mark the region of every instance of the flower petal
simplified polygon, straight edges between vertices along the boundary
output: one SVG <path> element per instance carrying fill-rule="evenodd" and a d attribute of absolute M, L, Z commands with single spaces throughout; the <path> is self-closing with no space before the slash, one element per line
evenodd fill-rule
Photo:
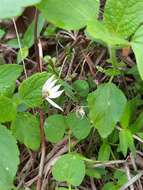
<path fill-rule="evenodd" d="M 43 86 L 42 91 L 47 91 L 47 89 L 53 80 L 54 79 L 54 75 L 52 76 L 45 82 Z"/>
<path fill-rule="evenodd" d="M 50 89 L 51 90 L 54 86 L 56 84 L 57 80 L 53 80 L 47 87 L 47 89 Z"/>
<path fill-rule="evenodd" d="M 54 93 L 50 92 L 50 96 L 49 94 L 48 98 L 52 98 L 50 99 L 55 98 L 56 98 L 60 96 L 62 94 L 64 90 L 60 90 L 62 91 L 52 92 Z"/>
<path fill-rule="evenodd" d="M 50 90 L 54 93 L 57 92 L 61 86 L 62 85 L 57 85 L 55 86 Z"/>
<path fill-rule="evenodd" d="M 62 111 L 63 111 L 63 109 L 49 98 L 47 96 L 46 100 L 54 107 Z"/>

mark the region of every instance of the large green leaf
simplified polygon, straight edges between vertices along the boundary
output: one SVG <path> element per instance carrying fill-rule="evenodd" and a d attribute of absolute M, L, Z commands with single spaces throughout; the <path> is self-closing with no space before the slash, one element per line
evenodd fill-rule
<path fill-rule="evenodd" d="M 121 37 L 120 35 L 109 30 L 103 22 L 99 21 L 94 19 L 95 20 L 90 21 L 87 26 L 87 34 L 94 40 L 103 42 L 107 44 L 107 45 L 111 45 L 113 46 L 117 45 L 124 46 L 128 46 L 129 44 L 129 42 Z"/>
<path fill-rule="evenodd" d="M 97 90 L 89 95 L 88 97 L 89 113 L 90 118 L 94 125 L 95 126 L 102 137 L 105 138 L 111 133 L 114 128 L 116 124 L 120 119 L 123 113 L 126 103 L 126 98 L 122 92 L 115 84 L 111 83 L 107 83 L 99 86 Z"/>
<path fill-rule="evenodd" d="M 92 19 L 97 17 L 98 13 L 99 5 L 99 1 L 97 0 L 42 0 L 42 2 L 37 6 L 40 10 L 45 16 L 48 21 L 51 22 L 57 26 L 68 30 L 73 29 L 79 29 L 87 25 L 87 22 Z"/>
<path fill-rule="evenodd" d="M 85 167 L 84 163 L 80 158 L 78 155 L 67 154 L 62 156 L 61 157 L 55 164 L 52 170 L 53 177 L 58 181 L 66 181 L 66 182 L 75 186 L 76 186 L 80 185 L 85 175 Z"/>
<path fill-rule="evenodd" d="M 34 74 L 30 77 L 22 82 L 19 88 L 19 93 L 20 97 L 23 102 L 24 103 L 28 106 L 32 108 L 35 107 L 36 107 L 42 104 L 43 100 L 42 99 L 42 87 L 45 82 L 48 78 L 48 73 L 44 72 L 42 73 L 38 73 Z"/>
<path fill-rule="evenodd" d="M 10 131 L 5 127 L 1 125 L 0 126 L 0 162 L 0 190 L 11 190 L 12 188 L 13 180 L 16 174 L 18 163 L 19 165 L 19 153 L 15 138 L 11 135 Z"/>
<path fill-rule="evenodd" d="M 28 6 L 33 5 L 40 2 L 40 0 L 1 0 L 0 13 L 0 19 L 11 18 L 15 17 L 16 16 L 20 15 L 24 7 Z"/>
<path fill-rule="evenodd" d="M 131 43 L 132 48 L 135 55 L 137 64 L 138 70 L 142 79 L 143 79 L 143 26 L 141 26 L 136 32 L 133 37 Z"/>
<path fill-rule="evenodd" d="M 119 1 L 111 0 L 107 0 L 105 8 L 104 17 L 104 21 L 109 30 L 114 33 L 118 34 L 126 38 L 133 34 L 137 28 L 143 21 L 143 1 L 141 0 L 117 0 Z"/>
<path fill-rule="evenodd" d="M 12 95 L 13 91 L 14 91 L 16 79 L 19 77 L 22 71 L 22 66 L 14 64 L 3 64 L 5 65 L 0 65 L 0 95 L 4 95 L 8 96 Z"/>
<path fill-rule="evenodd" d="M 39 122 L 37 118 L 36 117 L 29 113 L 20 113 L 18 114 L 17 114 L 16 118 L 12 123 L 11 128 L 13 133 L 17 140 L 18 140 L 22 143 L 23 143 L 29 148 L 34 149 L 32 150 L 37 150 L 39 148 L 40 144 L 40 133 Z"/>
<path fill-rule="evenodd" d="M 63 138 L 65 131 L 66 127 L 65 123 L 65 119 L 64 116 L 63 116 L 59 114 L 54 114 L 56 115 L 49 116 L 45 121 L 44 125 L 45 133 L 47 140 L 49 140 L 51 142 L 55 143 L 59 141 Z"/>
<path fill-rule="evenodd" d="M 4 122 L 11 121 L 15 119 L 17 110 L 16 111 L 16 106 L 11 99 L 3 96 L 0 96 L 0 122 Z"/>

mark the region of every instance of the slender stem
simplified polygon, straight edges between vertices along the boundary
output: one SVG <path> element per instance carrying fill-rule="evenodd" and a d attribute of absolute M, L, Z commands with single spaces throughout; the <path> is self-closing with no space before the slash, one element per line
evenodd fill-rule
<path fill-rule="evenodd" d="M 71 150 L 71 133 L 69 129 L 68 136 L 68 151 L 70 154 Z"/>
<path fill-rule="evenodd" d="M 42 188 L 42 180 L 44 165 L 46 149 L 45 139 L 44 128 L 44 113 L 41 109 L 39 112 L 40 116 L 40 127 L 41 143 L 41 157 L 39 166 L 39 170 L 37 183 L 36 190 L 41 190 Z M 42 72 L 42 47 L 39 40 L 38 39 L 38 34 L 37 30 L 38 22 L 38 13 L 36 9 L 35 18 L 35 28 L 34 32 L 35 42 L 35 47 L 36 61 L 38 65 L 37 70 L 38 72 Z"/>
<path fill-rule="evenodd" d="M 20 53 L 22 60 L 23 66 L 25 77 L 26 78 L 27 78 L 27 74 L 25 64 L 23 57 L 22 50 L 22 48 L 19 35 L 16 23 L 14 17 L 13 20 L 12 18 L 13 22 L 16 34 L 19 47 L 20 51 Z"/>
<path fill-rule="evenodd" d="M 72 190 L 71 185 L 70 183 L 68 186 L 68 189 L 71 190 Z"/>

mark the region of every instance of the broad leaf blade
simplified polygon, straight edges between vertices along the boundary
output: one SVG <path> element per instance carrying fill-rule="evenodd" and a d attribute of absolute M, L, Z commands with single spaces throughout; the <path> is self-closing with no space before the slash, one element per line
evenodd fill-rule
<path fill-rule="evenodd" d="M 92 39 L 97 41 L 101 41 L 107 44 L 107 45 L 118 46 L 116 45 L 124 46 L 128 46 L 129 44 L 129 42 L 127 41 L 118 34 L 110 31 L 103 22 L 99 21 L 94 19 L 95 20 L 90 21 L 87 26 L 87 33 Z"/>
<path fill-rule="evenodd" d="M 58 181 L 66 181 L 66 182 L 75 186 L 76 186 L 80 185 L 85 175 L 85 167 L 84 163 L 80 158 L 78 155 L 67 154 L 63 156 L 61 156 L 61 157 L 55 164 L 52 171 L 53 175 L 54 178 Z"/>
<path fill-rule="evenodd" d="M 73 30 L 79 29 L 87 25 L 87 22 L 92 19 L 97 17 L 99 6 L 99 1 L 97 0 L 53 0 L 42 0 L 42 2 L 37 6 L 39 9 L 45 16 L 48 21 L 51 22 L 57 26 L 68 30 L 75 29 Z"/>
<path fill-rule="evenodd" d="M 25 1 L 21 0 L 1 0 L 0 13 L 0 19 L 10 18 L 20 15 L 23 10 L 24 7 L 28 6 L 33 5 L 40 2 L 40 0 L 23 0 Z"/>
<path fill-rule="evenodd" d="M 12 135 L 11 134 L 9 130 L 5 127 L 1 125 L 0 126 L 0 155 L 1 153 L 0 160 L 0 189 L 5 190 L 11 190 L 12 188 L 13 181 L 16 174 L 18 163 L 19 165 L 19 153 L 18 148 L 16 142 L 16 141 Z"/>
<path fill-rule="evenodd" d="M 18 140 L 22 143 L 23 143 L 29 148 L 33 150 L 37 150 L 39 148 L 40 144 L 40 131 L 39 124 L 40 126 L 38 119 L 36 117 L 29 113 L 19 113 L 14 121 L 12 122 L 11 129 L 13 133 L 17 140 Z"/>
<path fill-rule="evenodd" d="M 107 0 L 105 8 L 104 17 L 104 21 L 106 25 L 111 32 L 116 33 L 120 35 L 125 38 L 127 38 L 135 32 L 138 27 L 143 21 L 143 1 L 141 0 L 119 0 L 118 1 L 112 0 Z"/>
<path fill-rule="evenodd" d="M 0 66 L 0 95 L 2 95 L 11 96 L 15 88 L 16 79 L 19 77 L 22 71 L 22 67 L 20 65 L 12 64 L 5 64 Z"/>
<path fill-rule="evenodd" d="M 111 148 L 109 144 L 107 143 L 103 143 L 100 148 L 98 156 L 98 160 L 101 161 L 108 161 L 110 157 Z"/>
<path fill-rule="evenodd" d="M 45 121 L 44 125 L 45 135 L 48 141 L 55 143 L 61 140 L 62 140 L 63 137 L 65 132 L 66 127 L 65 120 L 64 116 L 63 116 L 59 114 L 54 114 L 56 115 L 49 116 Z"/>
<path fill-rule="evenodd" d="M 24 103 L 29 107 L 33 108 L 34 107 L 39 106 L 41 105 L 43 101 L 42 96 L 42 87 L 47 79 L 48 79 L 48 73 L 44 72 L 42 73 L 38 73 L 34 74 L 30 77 L 22 82 L 19 88 L 19 94 L 22 101 Z"/>
<path fill-rule="evenodd" d="M 116 124 L 120 119 L 123 113 L 126 103 L 126 98 L 120 89 L 116 88 L 118 87 L 112 83 L 106 83 L 108 84 L 104 84 L 100 85 L 96 91 L 88 95 L 90 96 L 88 96 L 89 114 L 90 118 L 93 123 L 95 127 L 103 138 L 106 138 L 113 130 Z"/>

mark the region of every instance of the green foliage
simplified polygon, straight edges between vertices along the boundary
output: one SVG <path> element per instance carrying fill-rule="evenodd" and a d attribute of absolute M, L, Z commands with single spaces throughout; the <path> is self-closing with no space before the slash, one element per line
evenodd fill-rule
<path fill-rule="evenodd" d="M 11 96 L 14 91 L 15 87 L 16 80 L 20 75 L 22 71 L 22 67 L 20 65 L 12 64 L 3 64 L 5 65 L 0 65 L 0 95 Z"/>
<path fill-rule="evenodd" d="M 98 160 L 101 161 L 108 161 L 110 157 L 111 148 L 109 144 L 106 142 L 105 142 L 101 145 L 98 155 Z"/>
<path fill-rule="evenodd" d="M 80 97 L 87 97 L 87 96 L 89 92 L 89 84 L 84 80 L 77 80 L 73 83 L 73 87 L 77 93 Z"/>
<path fill-rule="evenodd" d="M 39 148 L 40 144 L 40 135 L 39 122 L 37 118 L 31 114 L 26 112 L 24 113 L 18 113 L 15 120 L 12 123 L 11 128 L 12 132 L 16 139 L 27 146 L 27 148 L 29 148 L 33 150 L 37 150 Z"/>
<path fill-rule="evenodd" d="M 0 126 L 0 155 L 1 153 L 0 160 L 0 189 L 3 190 L 11 190 L 11 189 L 13 185 L 13 180 L 15 176 L 19 162 L 19 153 L 15 138 L 11 135 L 10 131 L 5 127 L 1 125 Z"/>
<path fill-rule="evenodd" d="M 86 26 L 89 20 L 90 20 L 97 17 L 98 13 L 99 5 L 99 1 L 97 0 L 61 0 L 63 1 L 55 0 L 47 0 L 42 0 L 42 2 L 36 6 L 39 8 L 39 9 L 45 16 L 48 21 L 53 23 L 54 24 L 59 27 L 62 28 L 69 30 L 73 29 L 76 30 Z"/>
<path fill-rule="evenodd" d="M 80 158 L 78 155 L 71 154 L 68 154 L 61 156 L 58 161 L 57 160 L 52 170 L 53 177 L 58 181 L 65 181 L 70 184 L 76 186 L 80 185 L 85 175 L 85 167 L 84 163 Z"/>
<path fill-rule="evenodd" d="M 77 117 L 75 113 L 71 113 L 67 116 L 66 121 L 68 127 L 72 132 L 75 137 L 79 140 L 81 140 L 87 137 L 90 132 L 91 128 L 91 126 L 89 120 L 85 117 L 81 118 Z"/>
<path fill-rule="evenodd" d="M 126 104 L 126 98 L 122 92 L 117 86 L 112 83 L 106 83 L 108 84 L 104 84 L 100 85 L 96 91 L 90 94 L 89 93 L 88 99 L 89 111 L 90 111 L 89 115 L 91 120 L 98 131 L 103 138 L 106 138 L 113 130 L 114 129 L 117 122 L 120 121 L 122 115 Z"/>
<path fill-rule="evenodd" d="M 12 99 L 9 98 L 4 96 L 0 96 L 0 122 L 5 123 L 3 122 L 11 121 L 15 119 L 17 110 L 16 111 L 16 106 L 13 102 Z"/>
<path fill-rule="evenodd" d="M 30 108 L 36 107 L 41 105 L 43 101 L 42 96 L 42 87 L 47 79 L 48 79 L 48 73 L 44 72 L 42 73 L 38 73 L 34 74 L 30 77 L 22 82 L 19 88 L 19 94 L 22 102 L 26 104 L 28 107 L 32 107 Z"/>
<path fill-rule="evenodd" d="M 22 13 L 23 7 L 24 7 L 36 4 L 37 3 L 41 1 L 39 0 L 28 0 L 22 1 L 16 0 L 10 1 L 12 0 L 1 0 L 0 15 L 0 19 L 12 18 L 21 14 Z"/>
<path fill-rule="evenodd" d="M 120 141 L 119 148 L 119 149 L 123 154 L 125 157 L 127 154 L 128 147 L 130 150 L 131 150 L 134 155 L 135 155 L 135 147 L 133 137 L 131 132 L 127 129 L 124 129 L 120 131 L 119 136 Z"/>
<path fill-rule="evenodd" d="M 51 142 L 55 143 L 59 141 L 63 138 L 65 131 L 66 126 L 65 124 L 65 120 L 64 116 L 63 116 L 59 114 L 54 114 L 56 115 L 49 116 L 45 121 L 44 125 L 45 133 L 47 140 L 49 140 Z"/>

